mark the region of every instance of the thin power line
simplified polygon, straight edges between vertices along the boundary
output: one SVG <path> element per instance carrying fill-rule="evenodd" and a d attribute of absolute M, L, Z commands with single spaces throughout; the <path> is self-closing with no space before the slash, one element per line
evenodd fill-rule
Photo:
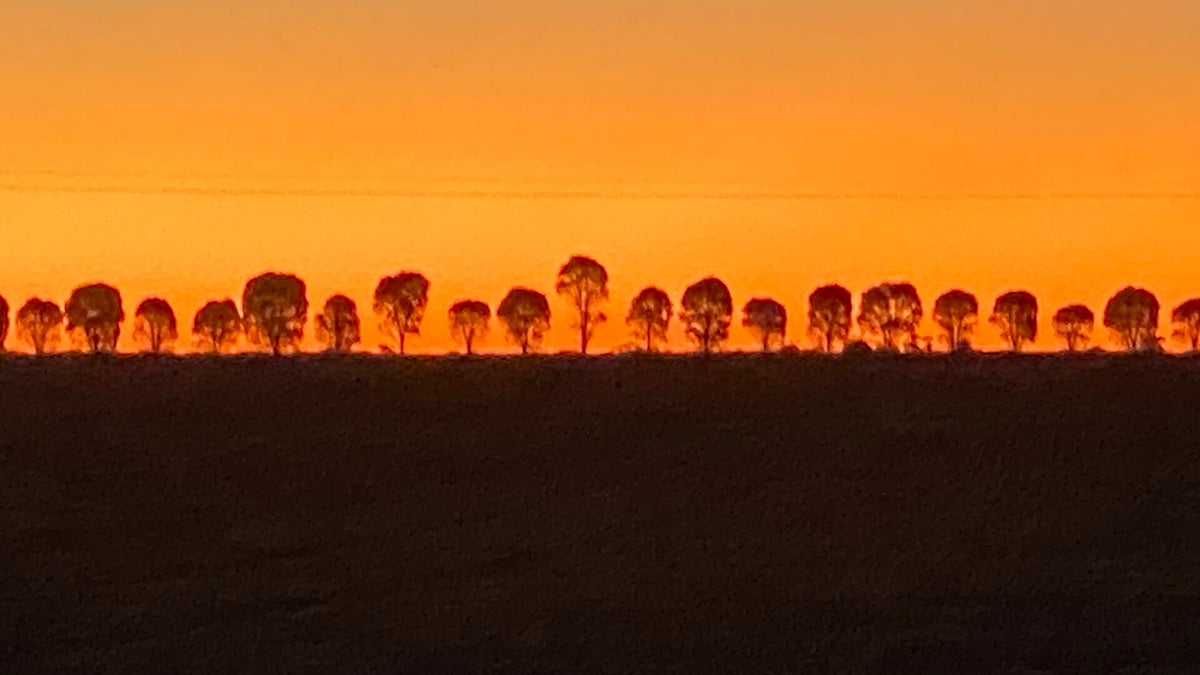
<path fill-rule="evenodd" d="M 282 197 L 333 198 L 506 200 L 615 200 L 638 201 L 799 201 L 829 202 L 856 201 L 968 201 L 991 202 L 1018 201 L 1185 201 L 1200 200 L 1200 192 L 983 192 L 977 193 L 819 192 L 738 190 L 734 191 L 650 191 L 589 189 L 565 190 L 457 189 L 429 188 L 303 188 L 180 186 L 132 186 L 111 184 L 95 185 L 52 185 L 32 183 L 0 183 L 0 192 L 20 193 L 88 194 L 166 196 L 278 198 Z"/>

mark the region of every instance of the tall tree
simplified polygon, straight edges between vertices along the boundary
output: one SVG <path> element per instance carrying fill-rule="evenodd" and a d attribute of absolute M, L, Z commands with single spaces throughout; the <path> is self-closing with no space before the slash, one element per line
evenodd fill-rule
<path fill-rule="evenodd" d="M 319 341 L 329 349 L 336 352 L 348 352 L 361 340 L 360 321 L 356 303 L 346 295 L 339 294 L 331 297 L 327 300 L 321 313 L 316 317 L 317 335 Z"/>
<path fill-rule="evenodd" d="M 406 354 L 406 335 L 419 335 L 420 327 L 428 302 L 430 283 L 424 275 L 414 272 L 401 272 L 395 275 L 382 278 L 376 288 L 374 295 L 374 310 L 381 320 L 381 328 L 396 341 L 401 355 Z"/>
<path fill-rule="evenodd" d="M 215 355 L 235 347 L 243 331 L 243 323 L 235 303 L 230 298 L 222 301 L 209 301 L 195 314 L 192 331 L 195 340 Z"/>
<path fill-rule="evenodd" d="M 849 337 L 852 319 L 852 296 L 849 290 L 840 285 L 835 284 L 819 287 L 809 295 L 809 310 L 808 317 L 810 334 L 825 353 L 832 353 L 837 345 L 845 345 Z"/>
<path fill-rule="evenodd" d="M 1197 352 L 1200 345 L 1200 298 L 1192 298 L 1175 307 L 1171 317 L 1173 325 L 1173 337 L 1182 342 L 1189 345 L 1192 352 Z"/>
<path fill-rule="evenodd" d="M 308 305 L 305 282 L 292 274 L 267 273 L 250 280 L 245 287 L 243 295 L 243 313 L 244 329 L 251 344 L 270 347 L 272 354 L 279 355 L 284 348 L 299 349 L 307 319 Z"/>
<path fill-rule="evenodd" d="M 972 293 L 955 289 L 947 292 L 938 297 L 934 304 L 933 320 L 942 332 L 944 340 L 951 351 L 969 349 L 971 336 L 977 323 L 979 307 L 977 299 Z"/>
<path fill-rule="evenodd" d="M 523 355 L 537 349 L 550 325 L 551 314 L 548 301 L 542 293 L 524 287 L 515 287 L 509 291 L 498 307 L 497 315 L 511 340 L 520 346 Z"/>
<path fill-rule="evenodd" d="M 1150 292 L 1140 288 L 1126 287 L 1115 294 L 1107 303 L 1104 314 L 1104 324 L 1113 334 L 1119 343 L 1130 351 L 1150 351 L 1158 349 L 1157 327 L 1159 320 L 1160 305 L 1156 297 Z"/>
<path fill-rule="evenodd" d="M 134 319 L 134 339 L 152 353 L 160 353 L 179 337 L 176 316 L 173 309 L 167 301 L 161 298 L 154 297 L 143 300 L 136 309 Z"/>
<path fill-rule="evenodd" d="M 655 342 L 665 342 L 673 310 L 672 302 L 666 292 L 656 287 L 647 287 L 640 291 L 631 303 L 626 322 L 636 339 L 644 343 L 646 352 L 655 352 Z"/>
<path fill-rule="evenodd" d="M 1095 319 L 1094 314 L 1089 308 L 1081 304 L 1073 304 L 1061 308 L 1054 314 L 1053 321 L 1054 329 L 1057 335 L 1066 342 L 1068 351 L 1074 352 L 1083 349 L 1088 342 L 1094 328 Z"/>
<path fill-rule="evenodd" d="M 879 340 L 881 347 L 897 352 L 907 351 L 915 342 L 917 329 L 923 316 L 922 303 L 914 286 L 906 282 L 899 283 L 885 283 L 874 287 L 865 292 L 862 297 L 858 319 L 859 326 L 864 335 L 874 336 Z"/>
<path fill-rule="evenodd" d="M 681 302 L 680 320 L 684 325 L 686 333 L 697 345 L 700 351 L 706 355 L 718 349 L 728 339 L 733 310 L 733 303 L 731 293 L 725 283 L 714 277 L 708 277 L 697 282 L 686 289 Z"/>
<path fill-rule="evenodd" d="M 10 325 L 10 318 L 9 320 L 10 308 L 8 302 L 0 295 L 0 352 L 4 352 Z"/>
<path fill-rule="evenodd" d="M 66 328 L 69 334 L 76 337 L 92 352 L 115 351 L 120 333 L 120 326 L 125 318 L 120 294 L 114 287 L 104 284 L 90 284 L 78 288 L 72 293 L 65 306 Z"/>
<path fill-rule="evenodd" d="M 1002 337 L 1013 352 L 1020 352 L 1025 343 L 1036 341 L 1038 329 L 1038 304 L 1035 296 L 1026 291 L 1012 291 L 999 296 L 996 300 L 990 322 L 997 327 Z"/>
<path fill-rule="evenodd" d="M 16 337 L 31 346 L 36 354 L 41 355 L 54 348 L 60 339 L 63 314 L 58 305 L 53 302 L 31 297 L 18 311 L 16 317 Z"/>
<path fill-rule="evenodd" d="M 743 309 L 743 325 L 759 340 L 763 352 L 770 351 L 773 346 L 782 347 L 786 338 L 787 316 L 786 308 L 776 300 L 769 298 L 752 298 Z"/>
<path fill-rule="evenodd" d="M 491 310 L 485 302 L 477 300 L 462 300 L 453 304 L 449 311 L 449 321 L 452 337 L 459 342 L 463 344 L 467 354 L 474 354 L 474 344 L 488 333 L 491 316 Z"/>
<path fill-rule="evenodd" d="M 605 322 L 607 318 L 601 309 L 609 297 L 608 274 L 604 266 L 592 258 L 577 255 L 572 257 L 560 268 L 556 284 L 556 293 L 569 301 L 576 313 L 576 321 L 573 327 L 580 331 L 580 352 L 586 354 L 596 326 Z"/>

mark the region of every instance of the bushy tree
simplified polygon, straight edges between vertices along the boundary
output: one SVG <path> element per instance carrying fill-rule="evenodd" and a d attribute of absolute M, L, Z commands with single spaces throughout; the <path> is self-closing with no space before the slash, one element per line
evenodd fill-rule
<path fill-rule="evenodd" d="M 66 328 L 69 334 L 76 338 L 92 352 L 115 351 L 120 333 L 120 327 L 125 318 L 120 293 L 114 288 L 106 284 L 90 284 L 78 288 L 72 293 L 65 306 Z"/>
<path fill-rule="evenodd" d="M 1200 298 L 1192 298 L 1175 307 L 1172 313 L 1173 337 L 1179 341 L 1190 346 L 1191 352 L 1197 352 L 1200 345 Z"/>
<path fill-rule="evenodd" d="M 1158 349 L 1157 327 L 1159 320 L 1160 305 L 1156 297 L 1150 292 L 1140 288 L 1126 287 L 1115 294 L 1107 303 L 1104 314 L 1104 324 L 1124 348 L 1130 351 L 1152 351 Z"/>
<path fill-rule="evenodd" d="M 644 345 L 647 352 L 655 351 L 655 342 L 666 342 L 668 329 L 673 312 L 672 302 L 666 292 L 656 287 L 648 287 L 640 290 L 631 303 L 626 321 L 636 339 Z"/>
<path fill-rule="evenodd" d="M 874 287 L 865 292 L 862 297 L 858 319 L 859 327 L 863 334 L 875 337 L 883 348 L 898 352 L 905 352 L 915 343 L 917 329 L 923 316 L 923 310 L 920 298 L 914 286 L 906 282 L 900 283 L 885 283 Z"/>
<path fill-rule="evenodd" d="M 551 314 L 548 301 L 542 293 L 524 287 L 517 287 L 510 290 L 498 307 L 497 316 L 505 328 L 507 334 L 513 342 L 520 346 L 523 355 L 537 349 L 550 325 Z"/>
<path fill-rule="evenodd" d="M 332 351 L 341 352 L 349 352 L 361 339 L 360 322 L 356 302 L 344 295 L 339 294 L 331 297 L 326 301 L 322 311 L 316 318 L 317 336 L 319 341 Z"/>
<path fill-rule="evenodd" d="M 209 301 L 195 314 L 192 331 L 195 341 L 214 354 L 218 354 L 233 349 L 237 344 L 243 332 L 243 323 L 233 299 L 226 299 L 222 301 Z"/>
<path fill-rule="evenodd" d="M 580 331 L 580 352 L 586 355 L 595 327 L 608 320 L 602 309 L 609 297 L 608 274 L 603 265 L 591 258 L 584 256 L 573 256 L 560 268 L 556 284 L 556 293 L 568 301 L 576 313 L 576 321 L 574 327 Z"/>
<path fill-rule="evenodd" d="M 938 297 L 934 304 L 933 320 L 942 332 L 943 339 L 952 352 L 970 348 L 970 339 L 978 320 L 979 305 L 975 296 L 968 292 L 956 289 L 947 292 Z"/>
<path fill-rule="evenodd" d="M 1086 347 L 1094 328 L 1095 319 L 1094 314 L 1089 308 L 1081 304 L 1074 304 L 1060 308 L 1053 317 L 1054 330 L 1059 337 L 1064 340 L 1069 351 L 1073 352 L 1081 350 Z"/>
<path fill-rule="evenodd" d="M 463 300 L 455 303 L 451 306 L 448 315 L 451 334 L 454 339 L 464 345 L 467 354 L 473 354 L 476 342 L 484 338 L 488 332 L 491 316 L 491 311 L 487 303 L 477 300 Z"/>
<path fill-rule="evenodd" d="M 280 355 L 285 347 L 298 350 L 307 320 L 308 305 L 305 282 L 292 274 L 267 273 L 250 280 L 245 287 L 243 297 L 243 315 L 244 329 L 250 343 L 259 346 L 268 346 L 274 355 Z"/>
<path fill-rule="evenodd" d="M 38 356 L 54 349 L 60 338 L 63 319 L 63 314 L 58 305 L 51 301 L 32 298 L 19 309 L 16 316 L 16 337 L 30 346 Z"/>
<path fill-rule="evenodd" d="M 681 302 L 680 320 L 683 324 L 687 335 L 695 342 L 702 353 L 708 354 L 718 349 L 728 339 L 733 310 L 733 303 L 731 293 L 725 283 L 714 277 L 709 277 L 697 282 L 686 289 Z"/>
<path fill-rule="evenodd" d="M 743 326 L 749 330 L 759 341 L 763 352 L 769 351 L 774 347 L 782 347 L 786 338 L 787 316 L 786 308 L 776 300 L 769 298 L 753 298 L 743 307 Z"/>
<path fill-rule="evenodd" d="M 374 310 L 380 319 L 382 330 L 396 341 L 400 355 L 406 354 L 406 336 L 420 334 L 420 327 L 428 302 L 430 283 L 424 275 L 414 272 L 401 272 L 395 275 L 382 278 L 378 284 L 374 293 Z"/>
<path fill-rule="evenodd" d="M 1035 342 L 1038 330 L 1038 304 L 1036 298 L 1028 291 L 1012 291 L 999 296 L 996 300 L 990 322 L 997 327 L 1003 339 L 1013 352 L 1020 352 L 1025 344 Z"/>
<path fill-rule="evenodd" d="M 167 301 L 161 298 L 154 297 L 143 300 L 136 309 L 134 320 L 134 339 L 152 353 L 159 353 L 168 348 L 178 337 L 178 332 L 176 316 L 173 309 Z"/>
<path fill-rule="evenodd" d="M 829 353 L 834 352 L 837 345 L 845 345 L 849 337 L 852 319 L 852 296 L 849 290 L 840 285 L 835 284 L 819 287 L 809 295 L 809 309 L 808 313 L 809 333 L 822 351 Z"/>

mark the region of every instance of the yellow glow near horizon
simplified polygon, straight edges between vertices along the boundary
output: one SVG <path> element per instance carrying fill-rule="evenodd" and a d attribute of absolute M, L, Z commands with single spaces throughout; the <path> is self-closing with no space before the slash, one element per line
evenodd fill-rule
<path fill-rule="evenodd" d="M 1047 320 L 1057 306 L 1081 300 L 1099 312 L 1110 293 L 1129 283 L 1155 290 L 1166 309 L 1200 291 L 1194 268 L 1200 241 L 1200 8 L 1182 0 L 909 3 L 898 0 L 686 2 L 281 1 L 48 0 L 0 8 L 0 292 L 15 307 L 33 294 L 62 302 L 79 283 L 102 279 L 121 288 L 129 313 L 148 294 L 172 301 L 184 325 L 206 299 L 239 298 L 245 280 L 264 270 L 292 271 L 308 281 L 313 315 L 329 294 L 343 291 L 359 302 L 371 350 L 382 341 L 368 310 L 378 277 L 410 268 L 432 279 L 431 302 L 418 350 L 452 349 L 443 315 L 453 300 L 474 296 L 495 306 L 509 286 L 526 285 L 551 294 L 557 267 L 573 253 L 591 254 L 609 267 L 613 300 L 596 346 L 609 349 L 625 343 L 624 310 L 640 286 L 661 285 L 677 303 L 685 285 L 712 273 L 729 283 L 738 308 L 754 295 L 772 295 L 789 306 L 792 338 L 802 344 L 806 295 L 819 284 L 838 281 L 858 294 L 879 280 L 910 279 L 930 310 L 937 294 L 956 286 L 975 292 L 986 310 L 1001 291 L 1027 287 L 1042 301 L 1042 348 L 1054 347 Z M 567 306 L 555 300 L 548 351 L 574 346 Z M 982 324 L 979 343 L 996 346 L 994 330 Z M 753 342 L 738 327 L 732 344 L 749 349 Z M 496 329 L 488 345 L 507 349 Z"/>

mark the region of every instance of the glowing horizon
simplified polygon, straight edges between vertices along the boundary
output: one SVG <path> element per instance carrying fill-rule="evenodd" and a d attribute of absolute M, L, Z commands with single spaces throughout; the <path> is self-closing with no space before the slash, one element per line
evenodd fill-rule
<path fill-rule="evenodd" d="M 624 312 L 639 287 L 657 284 L 677 303 L 686 285 L 711 274 L 729 283 L 737 310 L 753 296 L 773 296 L 788 307 L 792 340 L 802 345 L 807 294 L 823 283 L 842 283 L 856 296 L 879 281 L 909 280 L 921 291 L 927 318 L 938 293 L 957 287 L 977 294 L 985 317 L 996 295 L 1023 287 L 1040 299 L 1042 332 L 1033 349 L 1057 349 L 1048 320 L 1059 306 L 1083 301 L 1099 316 L 1109 295 L 1128 284 L 1155 291 L 1165 311 L 1200 292 L 1194 253 L 1200 245 L 1200 94 L 1194 64 L 1200 62 L 1200 6 L 1181 0 L 1012 3 L 911 3 L 898 0 L 697 2 L 385 1 L 47 0 L 0 8 L 0 111 L 0 292 L 15 309 L 31 295 L 61 302 L 79 284 L 102 280 L 122 290 L 128 316 L 147 295 L 165 296 L 186 329 L 204 301 L 240 297 L 245 280 L 268 269 L 295 273 L 309 284 L 310 319 L 330 294 L 344 292 L 359 303 L 367 349 L 380 344 L 369 300 L 381 275 L 420 270 L 432 281 L 430 305 L 415 352 L 451 350 L 444 313 L 454 300 L 479 297 L 493 307 L 514 284 L 532 287 L 549 296 L 554 314 L 545 352 L 574 346 L 567 305 L 552 295 L 556 269 L 573 253 L 589 254 L 607 266 L 613 283 L 608 322 L 595 336 L 604 352 L 625 343 Z M 987 349 L 1000 346 L 994 330 L 981 321 L 976 342 Z M 752 347 L 735 311 L 732 347 Z M 510 351 L 494 325 L 487 349 Z M 686 345 L 675 325 L 671 348 Z"/>

